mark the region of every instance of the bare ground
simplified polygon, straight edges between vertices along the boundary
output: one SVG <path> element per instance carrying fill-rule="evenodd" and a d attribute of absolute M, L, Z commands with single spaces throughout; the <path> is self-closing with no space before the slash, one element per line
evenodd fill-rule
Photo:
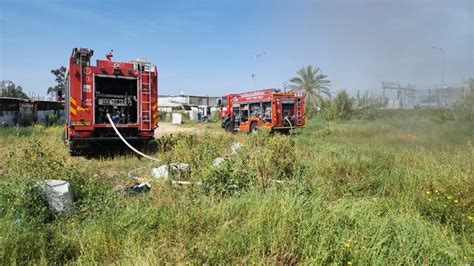
<path fill-rule="evenodd" d="M 201 126 L 197 125 L 180 125 L 169 123 L 160 123 L 158 128 L 155 131 L 155 136 L 159 137 L 162 136 L 179 133 L 195 133 L 203 131 L 205 129 Z"/>

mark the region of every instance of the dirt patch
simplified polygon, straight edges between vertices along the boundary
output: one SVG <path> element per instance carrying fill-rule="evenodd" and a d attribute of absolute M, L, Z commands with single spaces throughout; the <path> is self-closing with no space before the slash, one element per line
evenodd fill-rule
<path fill-rule="evenodd" d="M 200 127 L 196 127 L 188 125 L 180 125 L 169 123 L 160 123 L 158 128 L 155 131 L 155 136 L 159 137 L 161 136 L 180 133 L 195 133 L 199 132 L 203 130 L 204 129 Z"/>

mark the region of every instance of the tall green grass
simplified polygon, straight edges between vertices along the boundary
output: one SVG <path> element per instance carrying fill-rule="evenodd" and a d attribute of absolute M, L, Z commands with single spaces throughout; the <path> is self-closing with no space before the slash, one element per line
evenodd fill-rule
<path fill-rule="evenodd" d="M 60 129 L 9 138 L 14 132 L 0 132 L 10 140 L 2 143 L 6 147 L 2 161 L 0 184 L 0 263 L 119 263 L 154 264 L 158 263 L 261 264 L 454 264 L 473 264 L 474 192 L 472 135 L 449 125 L 452 121 L 398 119 L 394 117 L 373 121 L 361 120 L 342 122 L 310 121 L 305 129 L 292 136 L 261 132 L 255 135 L 225 134 L 219 131 L 209 131 L 204 134 L 178 135 L 160 138 L 155 155 L 164 163 L 189 162 L 191 171 L 180 178 L 204 183 L 200 186 L 175 186 L 169 182 L 153 181 L 143 172 L 143 178 L 152 184 L 150 193 L 132 196 L 115 193 L 114 186 L 134 183 L 127 178 L 128 171 L 138 167 L 158 165 L 129 155 L 89 159 L 68 157 L 58 137 Z M 47 178 L 69 179 L 74 190 L 75 208 L 69 216 L 52 216 L 34 188 L 35 182 Z M 243 147 L 231 155 L 230 144 L 238 140 Z M 213 160 L 217 156 L 227 158 L 218 168 L 212 166 Z"/>

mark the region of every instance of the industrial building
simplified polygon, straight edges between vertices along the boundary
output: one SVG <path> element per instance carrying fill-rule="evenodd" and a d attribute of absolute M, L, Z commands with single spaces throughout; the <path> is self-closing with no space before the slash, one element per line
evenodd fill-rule
<path fill-rule="evenodd" d="M 62 122 L 64 111 L 64 104 L 60 102 L 17 98 L 9 97 L 0 97 L 0 125 L 4 127 L 16 125 L 29 125 L 34 123 L 43 124 L 48 124 L 48 118 L 53 115 L 57 118 L 58 122 Z"/>
<path fill-rule="evenodd" d="M 397 82 L 382 82 L 383 95 L 382 100 L 386 102 L 385 109 L 403 109 L 426 108 L 454 108 L 456 104 L 460 103 L 469 92 L 469 85 L 465 82 L 461 84 L 451 85 L 445 85 L 441 87 L 436 86 L 419 88 L 409 84 L 404 86 Z"/>
<path fill-rule="evenodd" d="M 159 112 L 166 113 L 171 113 L 176 111 L 180 111 L 189 114 L 191 120 L 198 120 L 198 114 L 200 113 L 202 117 L 206 117 L 210 118 L 211 114 L 217 110 L 217 100 L 219 97 L 210 96 L 206 96 L 186 95 L 183 94 L 179 95 L 159 95 L 158 100 L 158 108 Z"/>

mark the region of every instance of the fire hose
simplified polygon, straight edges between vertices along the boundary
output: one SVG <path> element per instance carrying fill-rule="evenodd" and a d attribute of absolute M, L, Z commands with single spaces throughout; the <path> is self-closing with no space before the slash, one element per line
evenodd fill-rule
<path fill-rule="evenodd" d="M 151 160 L 158 161 L 160 161 L 159 160 L 153 157 L 147 155 L 141 152 L 128 143 L 118 130 L 115 125 L 111 117 L 110 118 L 110 114 L 107 114 L 107 117 L 109 121 L 115 132 L 124 143 L 133 151 L 143 157 Z"/>
<path fill-rule="evenodd" d="M 147 155 L 139 151 L 126 141 L 125 139 L 120 133 L 116 127 L 112 119 L 108 113 L 107 117 L 109 121 L 115 132 L 124 143 L 133 151 L 141 156 L 154 161 L 159 161 L 159 160 L 153 157 Z M 201 182 L 180 181 L 178 180 L 172 180 L 170 181 L 174 184 L 185 185 L 193 185 L 193 184 L 197 185 L 201 185 Z M 139 168 L 134 169 L 128 173 L 128 177 L 134 179 L 139 179 L 131 174 L 139 170 L 147 168 L 148 167 L 141 167 Z"/>
<path fill-rule="evenodd" d="M 284 120 L 285 118 L 286 122 L 287 120 L 290 125 L 291 130 L 290 131 L 290 137 L 292 135 L 293 131 L 293 127 L 291 121 L 287 118 L 289 117 L 285 116 Z"/>
<path fill-rule="evenodd" d="M 147 155 L 139 151 L 126 141 L 125 139 L 120 133 L 116 127 L 112 119 L 108 113 L 107 117 L 109 121 L 115 132 L 124 143 L 125 144 L 133 151 L 141 156 L 154 161 L 159 161 L 159 160 L 153 157 Z M 170 181 L 174 184 L 185 185 L 200 185 L 203 183 L 201 182 L 196 182 L 184 181 L 172 180 Z M 141 167 L 134 169 L 127 174 L 129 178 L 138 180 L 139 179 L 131 174 L 135 172 L 142 169 L 146 168 L 148 167 Z M 278 180 L 271 180 L 271 182 L 280 183 L 286 183 L 286 181 Z M 290 121 L 286 116 L 285 118 L 290 124 L 291 130 L 294 130 Z"/>

